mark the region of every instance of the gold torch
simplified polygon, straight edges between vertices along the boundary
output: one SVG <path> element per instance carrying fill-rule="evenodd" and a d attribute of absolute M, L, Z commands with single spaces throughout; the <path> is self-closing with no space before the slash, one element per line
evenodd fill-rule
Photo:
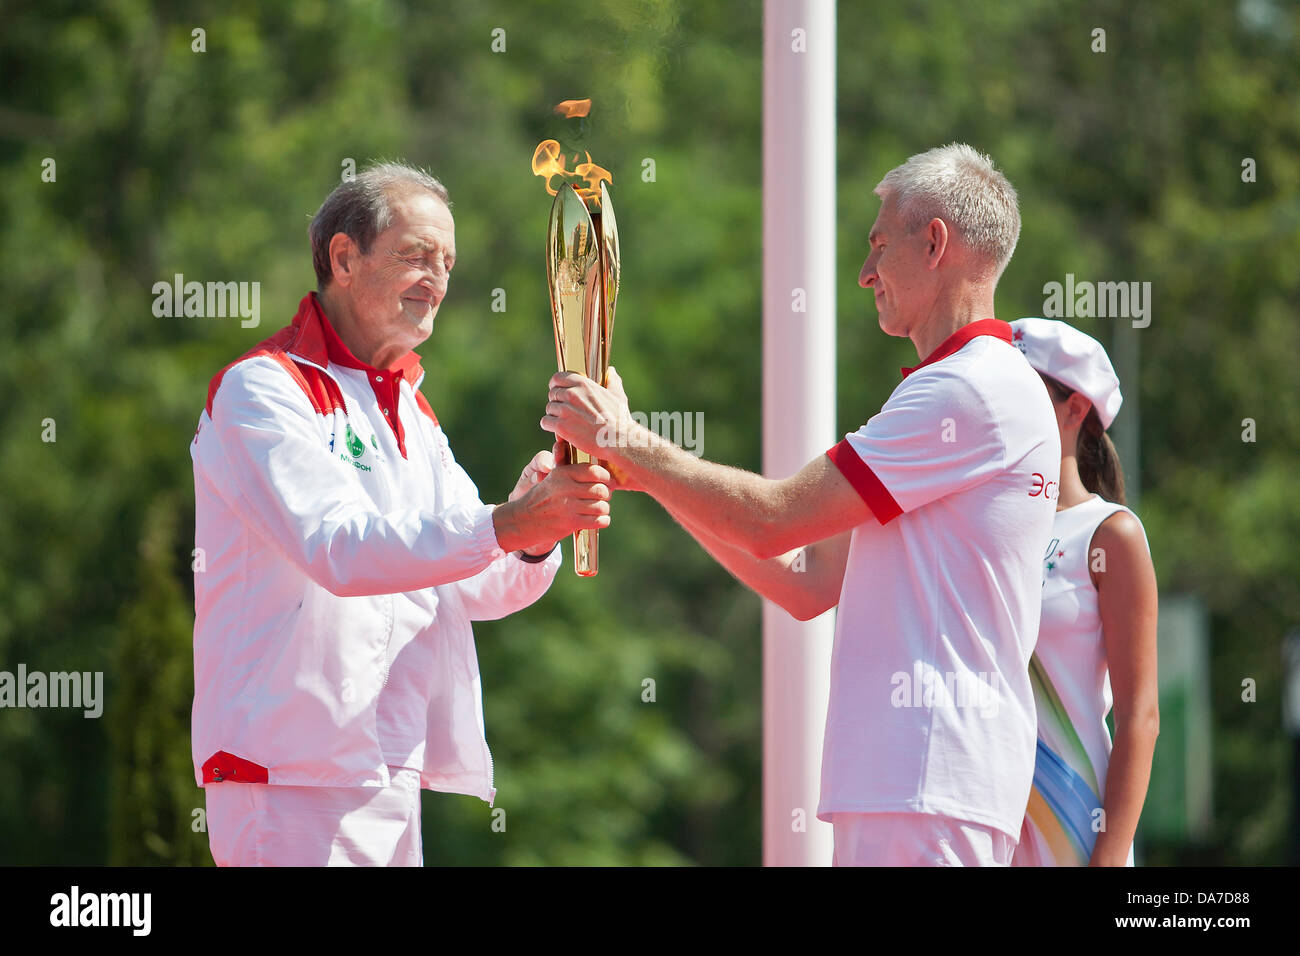
<path fill-rule="evenodd" d="M 546 252 L 548 285 L 553 317 L 558 370 L 581 373 L 605 386 L 607 382 L 611 338 L 620 274 L 620 258 L 617 226 L 606 182 L 611 179 L 609 172 L 590 162 L 578 163 L 568 172 L 558 142 L 549 139 L 538 146 L 532 163 L 534 172 L 546 178 L 548 191 L 555 194 L 548 228 Z M 579 576 L 593 576 L 598 572 L 597 533 L 593 528 L 574 533 L 575 571 Z M 564 443 L 561 465 L 593 462 L 594 457 Z M 549 182 L 553 175 L 580 177 L 586 184 L 577 190 L 569 181 L 553 190 Z"/>

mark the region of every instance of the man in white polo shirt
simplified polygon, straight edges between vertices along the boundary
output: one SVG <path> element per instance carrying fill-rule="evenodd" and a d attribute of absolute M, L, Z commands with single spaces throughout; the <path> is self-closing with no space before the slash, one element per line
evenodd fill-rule
<path fill-rule="evenodd" d="M 836 865 L 1007 865 L 1015 847 L 1031 785 L 1035 750 L 1035 714 L 1027 667 L 1038 629 L 1042 548 L 1052 528 L 1061 449 L 1052 406 L 1040 379 L 1012 344 L 1009 325 L 993 318 L 995 285 L 1015 249 L 1020 223 L 1015 191 L 988 157 L 955 143 L 915 156 L 886 175 L 874 192 L 882 199 L 859 284 L 873 290 L 882 330 L 911 338 L 919 358 L 876 416 L 790 479 L 776 481 L 698 459 L 634 423 L 616 371 L 609 390 L 570 372 L 552 378 L 544 428 L 609 462 L 619 488 L 648 491 L 737 578 L 802 620 L 838 606 L 818 817 L 834 823 Z"/>

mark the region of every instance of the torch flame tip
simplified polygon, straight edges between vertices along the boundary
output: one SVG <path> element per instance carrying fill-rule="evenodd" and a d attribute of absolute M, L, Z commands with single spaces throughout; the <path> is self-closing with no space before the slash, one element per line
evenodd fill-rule
<path fill-rule="evenodd" d="M 532 173 L 543 178 L 548 194 L 557 195 L 557 187 L 552 187 L 552 181 L 558 177 L 562 184 L 570 184 L 591 210 L 599 210 L 601 202 L 601 187 L 604 182 L 613 183 L 610 171 L 592 162 L 590 152 L 584 149 L 585 161 L 577 162 L 579 154 L 573 153 L 574 165 L 569 169 L 561 144 L 553 139 L 545 139 L 535 149 L 531 163 Z M 567 118 L 588 116 L 592 102 L 590 98 L 577 100 L 565 100 L 555 106 L 555 112 Z"/>
<path fill-rule="evenodd" d="M 593 102 L 589 97 L 585 99 L 572 99 L 562 101 L 554 107 L 554 113 L 566 118 L 578 118 L 588 116 Z"/>

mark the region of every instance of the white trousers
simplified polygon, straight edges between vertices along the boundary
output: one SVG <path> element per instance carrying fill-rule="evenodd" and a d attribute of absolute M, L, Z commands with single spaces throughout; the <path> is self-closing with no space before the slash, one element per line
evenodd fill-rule
<path fill-rule="evenodd" d="M 210 849 L 218 866 L 423 866 L 419 774 L 414 770 L 391 768 L 391 787 L 328 788 L 223 782 L 206 785 L 205 792 Z"/>
<path fill-rule="evenodd" d="M 1009 866 L 1017 842 L 1009 835 L 994 828 L 939 815 L 919 813 L 836 813 L 832 814 L 834 834 L 833 866 Z"/>

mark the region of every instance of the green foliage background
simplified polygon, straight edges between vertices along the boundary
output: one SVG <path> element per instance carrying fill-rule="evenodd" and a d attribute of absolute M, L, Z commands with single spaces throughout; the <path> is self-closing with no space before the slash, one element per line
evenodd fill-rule
<path fill-rule="evenodd" d="M 549 199 L 527 165 L 536 142 L 564 131 L 549 106 L 588 95 L 597 105 L 577 140 L 611 171 L 625 258 L 615 359 L 639 408 L 703 411 L 708 458 L 757 470 L 760 462 L 761 276 L 761 2 L 594 0 L 576 21 L 572 3 L 544 2 L 58 2 L 0 5 L 0 282 L 0 669 L 105 671 L 107 705 L 100 721 L 67 711 L 0 710 L 0 863 L 210 864 L 190 762 L 193 495 L 187 449 L 212 373 L 284 324 L 313 280 L 305 226 L 348 160 L 400 157 L 432 168 L 452 189 L 460 262 L 424 357 L 426 394 L 486 500 L 501 500 L 544 437 L 537 425 L 553 355 L 541 255 Z M 1268 0 L 1162 3 L 932 0 L 907 4 L 839 3 L 839 428 L 848 432 L 877 410 L 914 354 L 908 342 L 883 337 L 856 278 L 877 204 L 870 190 L 887 169 L 929 146 L 960 139 L 991 153 L 1020 190 L 1025 231 L 999 292 L 1000 317 L 1041 314 L 1044 282 L 1075 276 L 1152 282 L 1153 324 L 1141 333 L 1142 508 L 1163 592 L 1198 593 L 1211 611 L 1216 819 L 1208 843 L 1150 847 L 1153 862 L 1282 863 L 1286 831 L 1288 746 L 1280 725 L 1280 636 L 1300 619 L 1300 516 L 1289 487 L 1300 453 L 1296 260 L 1300 255 L 1300 110 L 1296 109 L 1298 8 Z M 492 833 L 488 807 L 472 798 L 425 794 L 426 861 L 462 864 L 756 864 L 760 858 L 760 603 L 715 566 L 649 499 L 623 496 L 603 540 L 601 575 L 581 582 L 566 570 L 543 602 L 505 622 L 476 627 L 506 834 Z M 179 272 L 188 279 L 261 282 L 262 326 L 244 330 L 236 319 L 155 319 L 151 287 Z M 1240 702 L 1241 678 L 1259 681 L 1259 703 Z M 1090 52 L 1093 27 L 1107 29 L 1107 53 Z M 1258 183 L 1241 182 L 1242 158 L 1258 161 Z M 1240 440 L 1244 417 L 1258 422 L 1258 442 Z M 43 158 L 57 161 L 57 182 L 41 182 Z M 656 679 L 656 703 L 641 702 L 643 678 Z M 191 51 L 193 28 L 206 30 L 206 53 Z M 493 29 L 506 30 L 506 53 L 491 52 Z M 1078 323 L 1109 343 L 1108 322 Z M 57 442 L 41 441 L 44 419 L 56 420 Z M 507 311 L 490 310 L 496 288 L 507 290 Z"/>

